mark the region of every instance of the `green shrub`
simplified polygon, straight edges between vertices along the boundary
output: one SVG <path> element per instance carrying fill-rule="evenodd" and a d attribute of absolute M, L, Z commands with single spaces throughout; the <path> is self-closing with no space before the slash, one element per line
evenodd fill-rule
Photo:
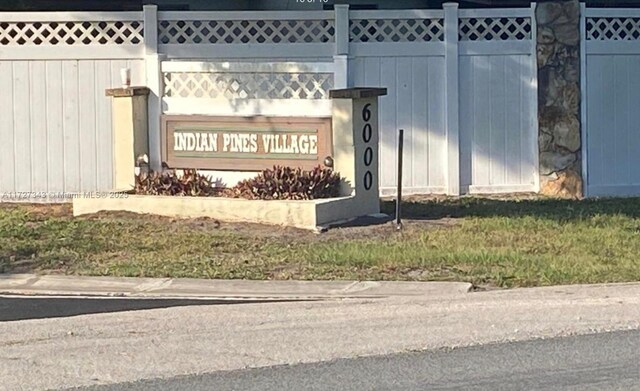
<path fill-rule="evenodd" d="M 342 178 L 336 173 L 329 169 L 317 167 L 309 171 L 298 168 L 276 166 L 272 169 L 265 169 L 254 178 L 242 181 L 232 188 L 225 190 L 224 195 L 230 197 L 239 198 L 269 200 L 307 200 L 336 197 L 340 196 L 340 185 Z"/>
<path fill-rule="evenodd" d="M 209 178 L 196 172 L 196 170 L 184 170 L 183 175 L 179 176 L 173 172 L 165 172 L 161 173 L 155 172 L 147 173 L 143 173 L 136 175 L 135 194 L 156 195 L 187 196 L 212 196 L 217 194 L 219 190 L 215 187 Z"/>

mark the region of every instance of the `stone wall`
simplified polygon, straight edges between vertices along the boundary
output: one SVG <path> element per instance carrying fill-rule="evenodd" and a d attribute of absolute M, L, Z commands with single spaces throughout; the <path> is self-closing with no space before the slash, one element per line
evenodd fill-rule
<path fill-rule="evenodd" d="M 536 7 L 536 18 L 538 28 L 537 41 L 538 85 L 540 175 L 541 193 L 554 196 L 582 198 L 581 157 L 580 108 L 580 8 L 578 0 L 540 2 Z"/>

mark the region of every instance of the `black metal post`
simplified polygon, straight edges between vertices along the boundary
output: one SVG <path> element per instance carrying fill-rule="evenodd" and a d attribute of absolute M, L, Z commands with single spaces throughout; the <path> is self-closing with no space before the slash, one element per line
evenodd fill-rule
<path fill-rule="evenodd" d="M 396 230 L 402 230 L 401 213 L 402 189 L 403 156 L 403 138 L 404 130 L 399 128 L 398 135 L 398 143 L 397 166 L 397 188 L 396 211 Z"/>

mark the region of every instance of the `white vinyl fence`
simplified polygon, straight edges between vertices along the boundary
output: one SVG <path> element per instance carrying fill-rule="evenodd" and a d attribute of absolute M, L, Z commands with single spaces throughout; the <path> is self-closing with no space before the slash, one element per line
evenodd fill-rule
<path fill-rule="evenodd" d="M 583 156 L 583 176 L 586 180 L 586 196 L 623 196 L 640 195 L 640 9 L 587 9 L 583 8 L 582 15 L 583 45 L 582 71 L 583 109 Z"/>
<path fill-rule="evenodd" d="M 1 13 L 0 21 L 0 192 L 90 191 L 111 189 L 111 107 L 104 88 L 119 86 L 119 68 L 131 66 L 135 84 L 151 88 L 149 107 L 151 162 L 156 168 L 160 163 L 160 114 L 330 116 L 329 89 L 351 86 L 387 87 L 390 94 L 381 100 L 380 184 L 383 194 L 395 192 L 396 130 L 405 129 L 405 186 L 407 193 L 441 193 L 537 191 L 537 157 L 535 27 L 532 9 L 458 10 L 456 5 L 446 5 L 444 10 L 350 11 L 347 6 L 336 6 L 336 11 L 292 12 L 158 12 L 155 6 L 145 6 L 143 12 L 96 13 Z"/>
<path fill-rule="evenodd" d="M 445 11 L 356 11 L 351 13 L 350 84 L 388 87 L 389 95 L 383 98 L 380 111 L 381 151 L 380 181 L 382 193 L 394 193 L 396 180 L 396 129 L 405 128 L 405 160 L 403 176 L 404 185 L 409 193 L 479 193 L 537 191 L 537 102 L 535 50 L 535 23 L 532 9 L 457 10 L 455 6 L 445 5 Z"/>
<path fill-rule="evenodd" d="M 133 83 L 140 85 L 145 84 L 142 13 L 72 13 L 0 13 L 0 193 L 21 192 L 21 197 L 33 193 L 49 193 L 109 190 L 113 187 L 112 168 L 112 154 L 111 103 L 105 95 L 105 89 L 120 84 L 120 68 L 130 67 L 134 76 Z"/>
<path fill-rule="evenodd" d="M 460 12 L 460 139 L 461 181 L 464 188 L 468 187 L 470 193 L 489 193 L 538 191 L 537 100 L 536 31 L 534 14 L 532 9 L 486 10 L 464 10 Z"/>

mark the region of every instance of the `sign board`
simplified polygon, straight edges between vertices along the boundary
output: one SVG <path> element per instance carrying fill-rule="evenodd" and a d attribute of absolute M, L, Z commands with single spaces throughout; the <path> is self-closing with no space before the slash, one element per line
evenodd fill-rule
<path fill-rule="evenodd" d="M 309 169 L 322 164 L 327 156 L 332 156 L 331 118 L 253 117 L 187 116 L 167 115 L 162 118 L 163 127 L 162 158 L 170 168 L 182 168 L 249 171 L 255 171 L 279 165 Z"/>

